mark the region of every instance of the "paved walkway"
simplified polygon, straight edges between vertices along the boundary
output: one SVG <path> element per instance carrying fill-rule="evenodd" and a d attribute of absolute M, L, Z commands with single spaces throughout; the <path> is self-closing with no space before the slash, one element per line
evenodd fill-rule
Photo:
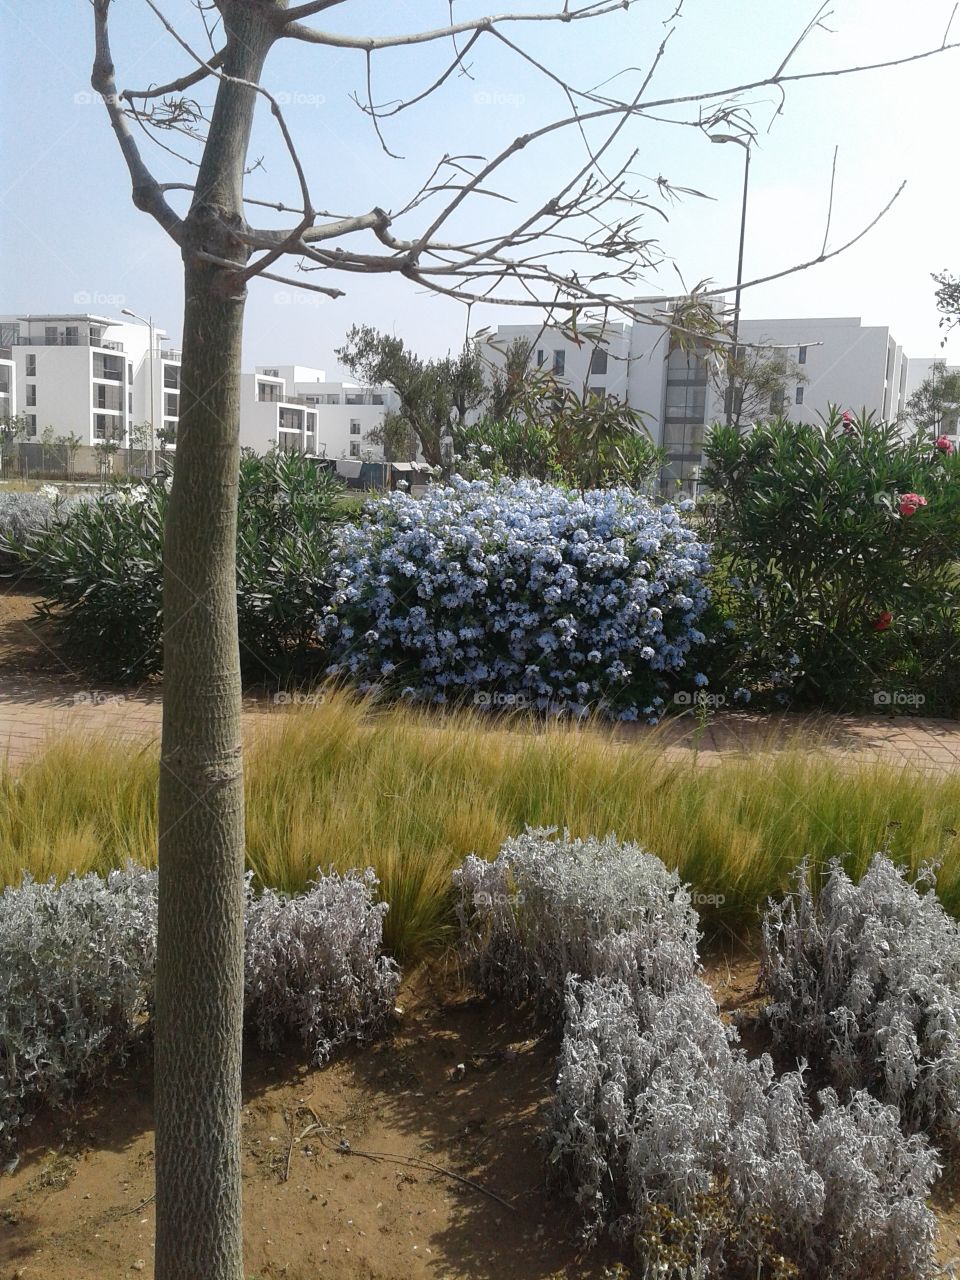
<path fill-rule="evenodd" d="M 805 716 L 788 713 L 772 716 L 730 712 L 719 715 L 701 730 L 692 717 L 680 717 L 653 729 L 635 725 L 619 725 L 612 731 L 617 741 L 642 741 L 654 733 L 670 757 L 687 760 L 695 750 L 698 763 L 711 764 L 725 758 L 787 748 L 794 744 L 825 753 L 845 764 L 876 761 L 942 774 L 960 768 L 960 722 L 924 717 Z M 84 733 L 143 743 L 160 739 L 161 699 L 159 690 L 128 692 L 77 685 L 52 679 L 14 676 L 3 678 L 0 684 L 0 759 L 18 765 L 47 743 L 69 733 Z M 244 709 L 245 732 L 252 734 L 270 718 L 288 710 L 269 699 L 247 698 Z"/>

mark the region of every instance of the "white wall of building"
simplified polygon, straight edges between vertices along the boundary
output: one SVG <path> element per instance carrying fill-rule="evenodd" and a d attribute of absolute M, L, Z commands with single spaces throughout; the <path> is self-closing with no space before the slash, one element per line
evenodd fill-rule
<path fill-rule="evenodd" d="M 795 421 L 812 423 L 827 415 L 831 404 L 855 413 L 864 408 L 881 420 L 894 420 L 904 405 L 906 365 L 902 350 L 886 327 L 866 326 L 856 317 L 809 318 L 742 320 L 739 333 L 745 342 L 774 348 L 796 361 L 806 374 L 807 381 L 787 390 L 786 411 Z"/>
<path fill-rule="evenodd" d="M 382 425 L 385 413 L 397 407 L 397 396 L 389 388 L 366 388 L 352 381 L 328 382 L 322 370 L 290 365 L 258 365 L 255 374 L 243 375 L 241 394 L 241 445 L 262 453 L 273 447 L 296 448 L 295 431 L 283 429 L 283 422 L 301 424 L 302 434 L 300 448 L 309 454 L 332 459 L 352 457 L 372 461 L 383 460 L 383 447 L 369 440 L 369 433 Z M 264 395 L 275 395 L 277 399 L 263 399 Z"/>
<path fill-rule="evenodd" d="M 156 429 L 165 424 L 174 429 L 179 409 L 177 392 L 164 382 L 179 381 L 179 354 L 161 351 L 162 330 L 155 327 L 156 351 L 151 355 L 149 326 L 95 315 L 66 313 L 59 315 L 0 316 L 0 347 L 9 345 L 16 372 L 16 413 L 27 417 L 27 440 L 39 440 L 49 427 L 55 435 L 78 434 L 88 455 L 98 442 L 110 439 L 124 446 L 130 443 L 131 426 L 151 418 L 150 371 L 153 367 L 153 415 Z M 89 457 L 82 457 L 81 465 L 89 464 Z"/>

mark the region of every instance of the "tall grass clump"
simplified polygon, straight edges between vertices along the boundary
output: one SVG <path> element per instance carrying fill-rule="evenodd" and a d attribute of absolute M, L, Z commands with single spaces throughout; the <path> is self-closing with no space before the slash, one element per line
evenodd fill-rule
<path fill-rule="evenodd" d="M 575 840 L 610 835 L 653 851 L 689 885 L 704 925 L 755 926 L 766 900 L 789 891 L 803 857 L 822 870 L 836 855 L 856 881 L 880 848 L 913 874 L 926 862 L 939 861 L 938 893 L 948 912 L 960 915 L 960 777 L 946 773 L 935 778 L 881 764 L 843 764 L 807 748 L 819 744 L 801 738 L 783 750 L 758 751 L 706 767 L 670 751 L 659 729 L 620 744 L 605 731 L 559 725 L 497 724 L 471 714 L 436 714 L 402 705 L 383 709 L 343 694 L 328 693 L 320 705 L 292 706 L 260 720 L 246 752 L 247 858 L 257 882 L 289 893 L 303 891 L 319 865 L 342 871 L 372 864 L 391 909 L 384 925 L 386 945 L 403 960 L 454 937 L 451 873 L 470 854 L 493 860 L 505 841 L 529 827 L 566 829 Z M 61 740 L 13 771 L 0 769 L 0 884 L 17 883 L 24 868 L 39 878 L 123 866 L 128 857 L 149 866 L 155 858 L 157 747 Z"/>

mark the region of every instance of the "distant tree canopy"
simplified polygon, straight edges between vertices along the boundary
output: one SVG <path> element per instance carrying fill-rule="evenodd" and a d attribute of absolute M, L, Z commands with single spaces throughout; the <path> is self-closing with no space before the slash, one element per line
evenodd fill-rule
<path fill-rule="evenodd" d="M 483 374 L 482 360 L 474 344 L 468 344 L 459 355 L 425 361 L 406 347 L 402 339 L 381 333 L 369 325 L 351 326 L 344 346 L 336 351 L 338 358 L 353 375 L 372 385 L 389 385 L 400 399 L 399 417 L 409 430 L 405 438 L 396 421 L 388 428 L 392 443 L 399 444 L 409 440 L 409 431 L 414 432 L 427 463 L 437 466 L 442 465 L 441 440 L 448 431 L 454 409 L 460 422 L 486 401 L 488 391 Z"/>
<path fill-rule="evenodd" d="M 724 358 L 709 363 L 711 383 L 723 402 L 725 417 L 732 386 L 733 390 L 731 423 L 738 426 L 779 415 L 788 407 L 788 388 L 805 384 L 808 379 L 802 367 L 785 351 L 763 346 L 738 347 L 735 355 L 732 351 Z"/>
<path fill-rule="evenodd" d="M 960 371 L 948 371 L 944 362 L 935 362 L 930 374 L 921 384 L 907 402 L 906 416 L 914 425 L 918 435 L 925 435 L 935 439 L 941 435 L 956 433 L 960 408 Z"/>

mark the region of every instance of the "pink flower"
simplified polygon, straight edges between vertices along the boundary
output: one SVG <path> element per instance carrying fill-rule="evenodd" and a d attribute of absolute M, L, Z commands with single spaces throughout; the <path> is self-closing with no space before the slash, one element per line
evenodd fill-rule
<path fill-rule="evenodd" d="M 909 493 L 901 496 L 898 505 L 898 510 L 901 515 L 905 517 L 915 515 L 917 510 L 927 505 L 927 499 L 921 495 L 914 493 Z"/>
<path fill-rule="evenodd" d="M 872 626 L 875 631 L 882 632 L 887 630 L 891 625 L 894 617 L 890 611 L 884 611 L 873 621 Z"/>
<path fill-rule="evenodd" d="M 842 415 L 842 421 L 847 426 L 853 425 L 855 420 L 853 414 L 849 411 L 844 411 Z"/>
<path fill-rule="evenodd" d="M 936 440 L 935 445 L 936 449 L 945 454 L 949 455 L 954 452 L 954 445 L 946 435 L 942 435 Z"/>

